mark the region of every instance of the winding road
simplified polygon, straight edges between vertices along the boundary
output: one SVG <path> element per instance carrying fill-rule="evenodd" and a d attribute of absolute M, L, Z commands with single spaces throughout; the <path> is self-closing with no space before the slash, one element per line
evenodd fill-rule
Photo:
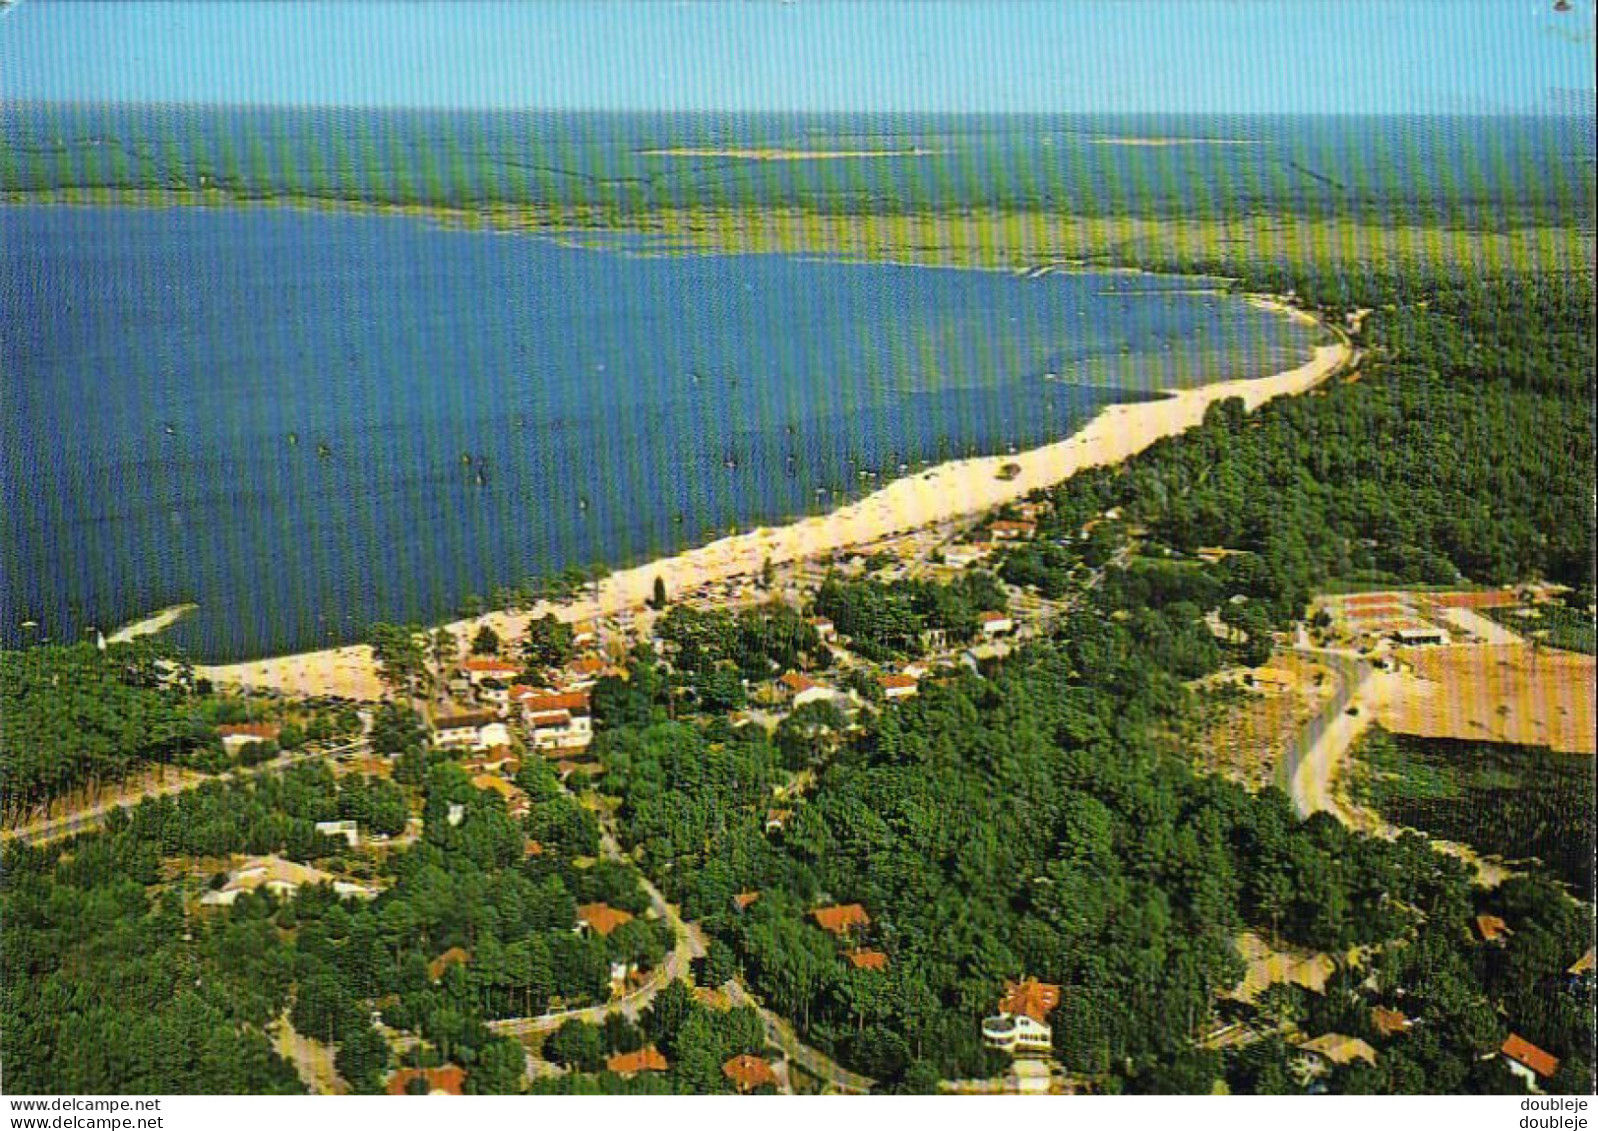
<path fill-rule="evenodd" d="M 1375 670 L 1368 662 L 1343 653 L 1319 650 L 1297 649 L 1298 654 L 1330 667 L 1339 681 L 1339 689 L 1314 717 L 1305 723 L 1286 750 L 1277 771 L 1277 783 L 1288 793 L 1299 816 L 1304 819 L 1317 811 L 1339 815 L 1331 792 L 1331 780 L 1334 769 L 1368 723 L 1367 715 L 1355 702 Z"/>

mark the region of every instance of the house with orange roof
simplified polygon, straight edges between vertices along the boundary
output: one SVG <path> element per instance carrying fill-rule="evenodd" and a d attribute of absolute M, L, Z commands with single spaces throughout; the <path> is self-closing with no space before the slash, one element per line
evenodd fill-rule
<path fill-rule="evenodd" d="M 830 618 L 817 616 L 810 619 L 810 623 L 823 642 L 830 642 L 836 638 L 836 631 L 834 623 Z"/>
<path fill-rule="evenodd" d="M 655 1045 L 651 1044 L 634 1052 L 618 1054 L 610 1057 L 606 1064 L 607 1070 L 620 1076 L 629 1077 L 645 1071 L 658 1072 L 668 1071 L 670 1066 L 664 1055 L 659 1052 Z"/>
<path fill-rule="evenodd" d="M 408 1087 L 413 1080 L 420 1079 L 426 1081 L 426 1095 L 464 1095 L 463 1087 L 466 1076 L 464 1069 L 454 1065 L 446 1065 L 441 1067 L 424 1069 L 408 1068 L 398 1070 L 389 1078 L 386 1089 L 387 1094 L 397 1096 L 411 1094 Z"/>
<path fill-rule="evenodd" d="M 777 686 L 780 696 L 796 708 L 814 702 L 829 700 L 837 694 L 835 690 L 820 683 L 799 672 L 790 671 L 783 674 L 777 681 Z"/>
<path fill-rule="evenodd" d="M 580 905 L 577 909 L 579 921 L 578 930 L 589 929 L 603 937 L 607 937 L 620 926 L 632 920 L 634 916 L 625 910 L 614 908 L 603 902 Z"/>
<path fill-rule="evenodd" d="M 1005 991 L 998 1004 L 998 1013 L 982 1020 L 981 1030 L 984 1041 L 989 1047 L 1017 1056 L 1032 1054 L 1046 1054 L 1052 1050 L 1052 1028 L 1046 1021 L 1047 1015 L 1060 1003 L 1060 986 L 1040 982 L 1033 976 L 1018 982 L 1006 980 Z"/>
<path fill-rule="evenodd" d="M 846 957 L 852 966 L 857 970 L 880 971 L 886 970 L 888 965 L 888 956 L 883 952 L 877 950 L 857 949 L 847 953 Z"/>
<path fill-rule="evenodd" d="M 1004 993 L 999 1002 L 998 1008 L 1000 1012 L 1028 1016 L 1040 1022 L 1044 1021 L 1049 1013 L 1058 1006 L 1061 998 L 1061 991 L 1058 985 L 1043 983 L 1034 977 L 1028 977 L 1018 982 L 1006 980 Z"/>
<path fill-rule="evenodd" d="M 886 699 L 894 700 L 912 697 L 918 693 L 918 681 L 912 676 L 900 674 L 889 673 L 879 676 L 879 683 Z"/>
<path fill-rule="evenodd" d="M 1036 524 L 1029 521 L 998 520 L 992 523 L 990 528 L 992 537 L 995 541 L 1029 540 L 1035 536 Z"/>
<path fill-rule="evenodd" d="M 855 928 L 870 926 L 871 920 L 863 906 L 857 903 L 845 905 L 834 905 L 813 909 L 812 914 L 820 928 L 842 938 Z"/>
<path fill-rule="evenodd" d="M 984 636 L 993 637 L 1012 633 L 1016 630 L 1013 619 L 1006 613 L 995 611 L 985 611 L 978 615 L 980 630 Z"/>
<path fill-rule="evenodd" d="M 475 686 L 485 679 L 493 679 L 508 683 L 518 678 L 522 670 L 521 666 L 499 657 L 469 657 L 462 663 L 462 670 L 469 682 Z"/>
<path fill-rule="evenodd" d="M 733 1082 L 740 1092 L 749 1092 L 764 1086 L 777 1086 L 777 1077 L 769 1062 L 764 1059 L 747 1054 L 743 1054 L 727 1060 L 723 1066 L 724 1075 Z"/>
<path fill-rule="evenodd" d="M 592 725 L 589 693 L 585 689 L 555 693 L 540 693 L 522 688 L 523 694 L 513 694 L 512 702 L 519 706 L 523 720 L 534 748 L 545 752 L 583 749 L 592 743 Z"/>
<path fill-rule="evenodd" d="M 1408 1031 L 1413 1023 L 1403 1012 L 1378 1006 L 1371 1010 L 1371 1025 L 1382 1037 L 1391 1037 Z"/>
<path fill-rule="evenodd" d="M 451 966 L 468 964 L 470 960 L 470 953 L 461 947 L 456 946 L 448 949 L 428 964 L 428 970 L 430 978 L 434 983 L 441 980 L 445 973 Z"/>
<path fill-rule="evenodd" d="M 784 830 L 786 823 L 793 817 L 793 810 L 785 808 L 773 808 L 768 810 L 764 830 L 768 833 Z"/>
<path fill-rule="evenodd" d="M 745 910 L 760 898 L 760 894 L 757 890 L 737 893 L 733 897 L 734 906 L 740 911 Z"/>
<path fill-rule="evenodd" d="M 1482 940 L 1491 943 L 1500 943 L 1505 936 L 1513 933 L 1502 918 L 1494 915 L 1482 914 L 1475 917 L 1475 925 Z"/>
<path fill-rule="evenodd" d="M 1542 1091 L 1542 1082 L 1550 1079 L 1557 1073 L 1560 1063 L 1558 1059 L 1516 1034 L 1512 1033 L 1501 1046 L 1500 1052 L 1511 1072 L 1526 1083 L 1529 1090 L 1538 1093 Z"/>

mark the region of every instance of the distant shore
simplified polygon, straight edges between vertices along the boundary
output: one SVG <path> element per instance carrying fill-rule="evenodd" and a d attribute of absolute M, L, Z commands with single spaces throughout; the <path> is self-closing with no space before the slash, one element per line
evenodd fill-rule
<path fill-rule="evenodd" d="M 917 529 L 977 515 L 1063 481 L 1085 469 L 1124 462 L 1159 440 L 1199 425 L 1210 405 L 1237 396 L 1249 411 L 1274 398 L 1304 393 L 1338 371 L 1352 356 L 1347 342 L 1317 347 L 1310 361 L 1291 370 L 1264 378 L 1225 380 L 1144 402 L 1109 406 L 1068 439 L 1015 455 L 997 455 L 949 462 L 891 482 L 872 494 L 829 513 L 773 528 L 762 527 L 609 576 L 597 586 L 597 596 L 542 605 L 521 613 L 492 612 L 446 625 L 464 641 L 486 624 L 508 641 L 522 635 L 530 618 L 551 613 L 567 621 L 585 620 L 643 606 L 652 595 L 657 577 L 671 595 L 730 578 L 757 576 L 768 559 L 775 566 L 823 557 Z M 276 690 L 293 695 L 334 695 L 375 700 L 384 693 L 368 646 L 354 645 L 230 664 L 202 666 L 196 670 L 217 684 Z M 1007 463 L 1020 467 L 1013 477 L 998 476 Z"/>

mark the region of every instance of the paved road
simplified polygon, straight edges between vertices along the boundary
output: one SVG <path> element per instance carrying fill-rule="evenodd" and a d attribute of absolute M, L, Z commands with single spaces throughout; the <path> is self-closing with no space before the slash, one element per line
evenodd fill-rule
<path fill-rule="evenodd" d="M 191 790 L 213 781 L 237 781 L 285 769 L 293 765 L 318 758 L 363 753 L 368 749 L 367 740 L 361 740 L 326 750 L 308 750 L 287 752 L 267 762 L 251 767 L 235 769 L 224 774 L 152 787 L 133 797 L 112 801 L 19 829 L 0 832 L 0 840 L 15 840 L 34 845 L 44 844 L 98 828 L 113 809 L 134 809 L 142 800 L 173 795 Z"/>
<path fill-rule="evenodd" d="M 726 983 L 723 988 L 735 1006 L 750 1005 L 756 1008 L 765 1024 L 768 1041 L 780 1048 L 793 1063 L 797 1063 L 807 1072 L 843 1092 L 863 1094 L 869 1092 L 875 1082 L 869 1078 L 849 1071 L 830 1059 L 823 1053 L 803 1043 L 786 1020 L 766 1009 L 753 999 L 741 983 L 735 979 Z"/>
<path fill-rule="evenodd" d="M 488 1027 L 499 1033 L 516 1037 L 551 1031 L 572 1020 L 600 1024 L 606 1016 L 619 1012 L 633 1021 L 649 1005 L 656 993 L 675 980 L 690 978 L 690 962 L 706 953 L 704 941 L 698 930 L 686 923 L 653 883 L 639 871 L 638 875 L 653 910 L 671 926 L 677 943 L 659 966 L 652 971 L 643 985 L 623 996 L 594 1006 L 548 1012 L 534 1017 L 496 1020 L 488 1023 Z M 609 827 L 602 825 L 600 844 L 602 853 L 613 861 L 628 862 Z"/>
<path fill-rule="evenodd" d="M 1306 722 L 1285 751 L 1278 769 L 1278 783 L 1290 796 L 1299 815 L 1306 818 L 1317 811 L 1337 812 L 1331 800 L 1330 780 L 1332 772 L 1367 723 L 1365 709 L 1358 707 L 1355 701 L 1373 672 L 1372 665 L 1362 660 L 1337 652 L 1299 649 L 1301 655 L 1332 668 L 1339 683 L 1339 689 L 1315 717 Z M 1347 714 L 1352 705 L 1358 714 Z"/>

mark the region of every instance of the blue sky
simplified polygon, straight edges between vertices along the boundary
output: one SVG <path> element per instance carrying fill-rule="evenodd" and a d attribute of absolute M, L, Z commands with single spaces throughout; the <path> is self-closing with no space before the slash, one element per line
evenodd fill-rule
<path fill-rule="evenodd" d="M 210 0 L 181 3 L 26 0 L 0 19 L 0 98 L 312 105 L 474 106 L 557 109 L 983 111 L 1282 113 L 1485 113 L 1547 110 L 1591 95 L 1593 0 L 1574 0 L 1575 11 L 1557 14 L 1551 0 L 1070 0 L 891 2 L 792 0 L 477 3 L 285 2 Z"/>

